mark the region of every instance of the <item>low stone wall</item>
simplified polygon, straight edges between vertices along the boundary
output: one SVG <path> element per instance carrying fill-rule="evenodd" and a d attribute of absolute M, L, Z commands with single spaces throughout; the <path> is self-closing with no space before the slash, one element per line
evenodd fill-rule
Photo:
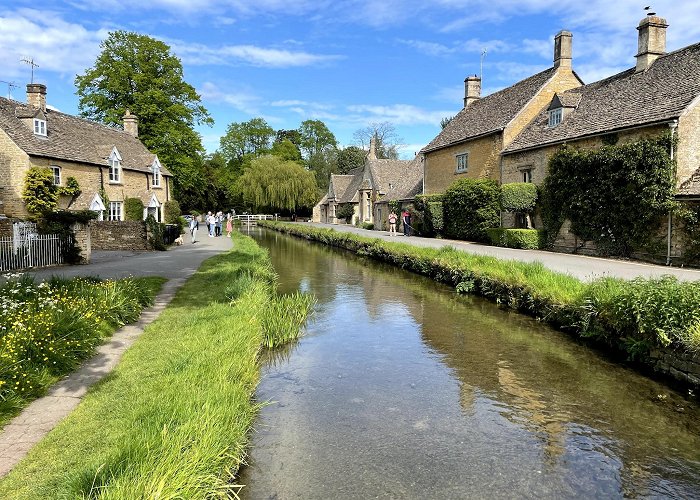
<path fill-rule="evenodd" d="M 90 221 L 91 239 L 91 244 L 92 250 L 119 250 L 142 251 L 148 250 L 146 228 L 145 223 L 140 221 Z"/>
<path fill-rule="evenodd" d="M 655 371 L 663 374 L 694 388 L 700 388 L 700 353 L 689 353 L 675 350 L 665 349 L 652 349 L 650 353 L 650 363 Z"/>
<path fill-rule="evenodd" d="M 71 227 L 75 240 L 76 245 L 80 250 L 80 264 L 89 264 L 91 259 L 92 244 L 91 231 L 88 224 L 75 223 Z"/>

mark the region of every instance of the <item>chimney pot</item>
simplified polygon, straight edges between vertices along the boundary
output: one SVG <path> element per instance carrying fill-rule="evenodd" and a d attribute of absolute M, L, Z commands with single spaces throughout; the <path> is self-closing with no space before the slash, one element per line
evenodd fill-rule
<path fill-rule="evenodd" d="M 125 115 L 121 118 L 123 118 L 123 127 L 125 132 L 138 139 L 138 116 L 131 114 L 127 108 Z"/>
<path fill-rule="evenodd" d="M 27 84 L 27 100 L 28 104 L 45 112 L 46 110 L 46 85 L 42 84 L 35 83 Z"/>
<path fill-rule="evenodd" d="M 571 32 L 562 29 L 555 37 L 554 42 L 554 67 L 557 68 L 561 67 L 566 68 L 572 68 L 572 40 L 573 36 Z"/>
<path fill-rule="evenodd" d="M 638 52 L 636 56 L 636 72 L 644 71 L 648 69 L 658 57 L 665 54 L 666 48 L 666 31 L 668 25 L 665 19 L 654 15 L 649 15 L 642 19 L 637 27 L 638 33 Z"/>
<path fill-rule="evenodd" d="M 472 103 L 480 99 L 481 89 L 481 78 L 475 75 L 466 78 L 464 82 L 465 84 L 465 89 L 464 106 L 465 108 Z"/>

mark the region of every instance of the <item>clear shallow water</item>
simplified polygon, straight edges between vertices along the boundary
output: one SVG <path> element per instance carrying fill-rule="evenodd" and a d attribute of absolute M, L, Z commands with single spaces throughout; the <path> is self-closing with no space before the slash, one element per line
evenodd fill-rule
<path fill-rule="evenodd" d="M 430 280 L 318 245 L 255 229 L 251 234 L 269 250 L 284 293 L 299 289 L 314 293 L 319 301 L 305 337 L 290 348 L 269 354 L 257 394 L 259 401 L 271 401 L 260 413 L 252 441 L 248 466 L 241 472 L 242 498 L 321 498 L 590 498 L 649 497 L 700 498 L 700 408 L 676 392 L 614 364 L 545 325 L 476 298 L 462 297 Z"/>

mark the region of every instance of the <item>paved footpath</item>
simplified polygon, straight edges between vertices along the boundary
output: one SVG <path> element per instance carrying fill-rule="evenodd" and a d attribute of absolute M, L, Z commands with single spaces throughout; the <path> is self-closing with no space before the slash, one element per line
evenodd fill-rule
<path fill-rule="evenodd" d="M 598 277 L 607 276 L 631 279 L 638 277 L 657 277 L 670 274 L 687 281 L 700 281 L 700 270 L 650 264 L 633 261 L 601 258 L 536 250 L 521 250 L 490 246 L 477 243 L 443 239 L 426 238 L 414 236 L 406 237 L 400 234 L 394 237 L 383 231 L 366 230 L 344 224 L 299 223 L 313 227 L 320 227 L 358 234 L 364 236 L 378 238 L 384 240 L 411 244 L 417 246 L 439 248 L 446 246 L 451 246 L 459 250 L 480 255 L 486 255 L 508 260 L 516 260 L 526 262 L 542 262 L 548 269 L 569 274 L 585 281 L 590 281 Z"/>
<path fill-rule="evenodd" d="M 34 401 L 19 415 L 6 425 L 0 433 L 0 477 L 4 476 L 26 455 L 28 451 L 76 407 L 92 385 L 109 373 L 118 363 L 123 353 L 136 341 L 145 327 L 157 318 L 173 297 L 178 289 L 199 267 L 205 259 L 232 248 L 231 240 L 225 237 L 211 238 L 205 236 L 194 245 L 188 242 L 181 246 L 171 248 L 165 252 L 96 252 L 90 265 L 45 269 L 30 273 L 40 280 L 55 275 L 70 277 L 77 276 L 99 276 L 103 278 L 120 278 L 130 276 L 161 276 L 168 279 L 152 307 L 145 309 L 137 322 L 123 327 L 116 332 L 98 350 L 96 355 L 87 361 L 77 370 L 51 387 L 47 395 Z"/>

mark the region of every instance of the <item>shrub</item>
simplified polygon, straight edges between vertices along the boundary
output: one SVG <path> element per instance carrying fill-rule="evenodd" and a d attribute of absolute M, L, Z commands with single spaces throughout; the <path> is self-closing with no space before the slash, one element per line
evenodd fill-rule
<path fill-rule="evenodd" d="M 53 182 L 53 173 L 49 168 L 31 167 L 27 172 L 25 178 L 24 188 L 22 196 L 28 211 L 33 214 L 43 214 L 55 210 L 58 199 L 58 188 Z"/>
<path fill-rule="evenodd" d="M 415 205 L 416 213 L 421 215 L 422 227 L 417 227 L 421 234 L 425 236 L 442 236 L 444 229 L 443 206 L 443 195 L 420 195 L 415 197 Z"/>
<path fill-rule="evenodd" d="M 126 198 L 124 202 L 124 206 L 125 220 L 134 221 L 142 221 L 144 212 L 144 204 L 140 198 L 132 198 Z"/>
<path fill-rule="evenodd" d="M 349 224 L 354 214 L 354 204 L 349 203 L 339 205 L 336 209 L 336 219 L 345 219 Z"/>
<path fill-rule="evenodd" d="M 73 177 L 71 176 L 66 179 L 66 185 L 64 186 L 58 187 L 58 194 L 64 196 L 69 196 L 73 198 L 78 197 L 81 193 L 80 187 L 78 181 Z"/>
<path fill-rule="evenodd" d="M 492 245 L 520 249 L 540 249 L 545 247 L 546 243 L 546 234 L 545 230 L 527 229 L 490 228 L 486 230 Z"/>
<path fill-rule="evenodd" d="M 179 224 L 179 219 L 182 214 L 179 204 L 176 200 L 171 200 L 164 202 L 163 206 L 164 212 L 164 222 L 167 224 Z"/>
<path fill-rule="evenodd" d="M 154 215 L 149 214 L 145 221 L 146 223 L 148 235 L 148 243 L 151 249 L 161 251 L 163 251 L 167 249 L 164 238 L 165 227 L 164 224 L 158 223 L 153 216 Z"/>
<path fill-rule="evenodd" d="M 369 222 L 362 222 L 360 225 L 361 229 L 372 230 L 374 229 L 374 224 Z"/>
<path fill-rule="evenodd" d="M 509 183 L 501 186 L 501 207 L 503 211 L 510 212 L 523 212 L 528 213 L 534 210 L 537 200 L 537 188 L 535 184 L 531 183 Z"/>
<path fill-rule="evenodd" d="M 445 193 L 443 199 L 444 232 L 446 236 L 457 239 L 481 241 L 488 241 L 486 229 L 500 225 L 500 188 L 497 181 L 484 179 L 461 179 L 452 184 Z"/>

